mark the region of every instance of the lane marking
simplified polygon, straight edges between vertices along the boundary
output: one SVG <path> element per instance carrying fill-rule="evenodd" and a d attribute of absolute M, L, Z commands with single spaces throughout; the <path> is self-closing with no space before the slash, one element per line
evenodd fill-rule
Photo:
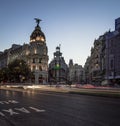
<path fill-rule="evenodd" d="M 9 102 L 7 101 L 2 101 L 6 104 L 9 104 Z"/>
<path fill-rule="evenodd" d="M 9 103 L 13 104 L 16 104 L 20 102 L 13 100 L 9 100 L 7 101 L 0 101 L 0 104 L 11 104 Z"/>
<path fill-rule="evenodd" d="M 7 112 L 12 116 L 13 115 L 20 114 L 16 112 L 15 112 L 11 109 L 6 110 L 7 109 L 5 109 L 1 111 Z"/>
<path fill-rule="evenodd" d="M 1 111 L 0 114 L 1 116 L 5 116 Z"/>
<path fill-rule="evenodd" d="M 3 101 L 0 101 L 0 104 L 4 104 Z"/>
<path fill-rule="evenodd" d="M 37 112 L 45 112 L 45 110 L 41 110 L 37 108 L 33 107 L 28 107 L 31 109 L 36 111 Z"/>
<path fill-rule="evenodd" d="M 19 111 L 22 112 L 26 113 L 30 113 L 31 112 L 27 110 L 27 109 L 23 107 L 21 108 L 14 108 L 14 109 Z"/>
<path fill-rule="evenodd" d="M 12 100 L 8 100 L 9 104 L 10 103 L 16 104 L 20 102 L 13 100 Z"/>
<path fill-rule="evenodd" d="M 3 112 L 0 112 L 0 116 L 5 116 L 6 114 L 3 113 L 3 112 L 7 112 L 11 117 L 13 115 L 21 114 L 21 113 L 19 113 L 19 112 L 23 112 L 23 113 L 29 114 L 32 113 L 34 110 L 35 112 L 45 112 L 46 110 L 43 109 L 38 109 L 38 108 L 32 107 L 32 106 L 28 107 L 28 109 L 24 108 L 24 107 L 21 107 L 21 108 L 14 108 L 12 109 L 10 108 L 10 109 L 4 109 L 0 111 L 3 111 Z M 29 110 L 31 109 L 31 110 L 33 110 L 31 113 Z M 16 110 L 16 111 L 15 110 Z M 19 111 L 19 112 L 18 112 Z"/>

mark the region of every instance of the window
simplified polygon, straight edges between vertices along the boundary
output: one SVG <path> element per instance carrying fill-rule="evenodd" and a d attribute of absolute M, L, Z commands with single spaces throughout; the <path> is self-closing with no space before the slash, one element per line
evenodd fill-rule
<path fill-rule="evenodd" d="M 39 65 L 39 70 L 42 71 L 42 67 L 40 66 Z"/>
<path fill-rule="evenodd" d="M 26 55 L 30 54 L 29 53 L 28 49 L 26 52 Z"/>
<path fill-rule="evenodd" d="M 33 66 L 33 71 L 35 71 L 36 66 Z"/>
<path fill-rule="evenodd" d="M 39 63 L 41 63 L 42 59 L 43 58 L 39 58 Z"/>
<path fill-rule="evenodd" d="M 113 49 L 110 49 L 110 54 L 113 54 Z"/>
<path fill-rule="evenodd" d="M 110 63 L 110 68 L 113 69 L 113 60 L 111 60 Z"/>
<path fill-rule="evenodd" d="M 35 49 L 34 48 L 34 53 L 37 54 L 37 50 Z"/>
<path fill-rule="evenodd" d="M 35 63 L 35 58 L 33 58 L 33 63 Z"/>

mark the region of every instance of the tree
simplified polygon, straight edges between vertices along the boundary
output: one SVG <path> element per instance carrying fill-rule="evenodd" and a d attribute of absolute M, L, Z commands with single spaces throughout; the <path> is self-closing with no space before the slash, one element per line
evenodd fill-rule
<path fill-rule="evenodd" d="M 30 68 L 28 66 L 24 60 L 16 59 L 14 61 L 8 64 L 9 74 L 9 80 L 13 82 L 24 82 L 28 80 L 30 78 L 31 74 Z"/>
<path fill-rule="evenodd" d="M 5 67 L 1 69 L 0 72 L 0 82 L 7 82 L 8 80 L 9 73 L 9 69 Z"/>

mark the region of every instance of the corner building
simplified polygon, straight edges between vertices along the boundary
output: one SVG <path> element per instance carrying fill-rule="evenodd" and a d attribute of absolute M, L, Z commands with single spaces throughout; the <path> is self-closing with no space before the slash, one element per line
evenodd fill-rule
<path fill-rule="evenodd" d="M 49 67 L 49 81 L 52 85 L 52 83 L 55 84 L 66 84 L 67 80 L 68 67 L 66 63 L 65 64 L 64 56 L 63 58 L 62 54 L 60 50 L 60 46 L 57 46 L 56 48 L 56 52 L 54 52 L 54 57 L 52 61 L 50 62 Z"/>
<path fill-rule="evenodd" d="M 0 69 L 4 67 L 8 67 L 6 66 L 15 59 L 23 59 L 27 63 L 31 70 L 34 74 L 34 77 L 32 78 L 32 82 L 36 84 L 46 84 L 48 81 L 48 49 L 46 43 L 46 39 L 44 34 L 41 30 L 40 26 L 39 25 L 40 20 L 38 19 L 36 19 L 37 25 L 32 33 L 30 37 L 30 41 L 29 44 L 18 45 L 14 44 L 12 46 L 10 49 L 6 49 L 4 52 L 0 52 Z"/>
<path fill-rule="evenodd" d="M 36 84 L 43 83 L 43 84 L 47 83 L 48 79 L 48 53 L 47 55 L 48 51 L 46 44 L 46 39 L 44 34 L 41 30 L 40 25 L 39 27 L 39 22 L 35 28 L 35 29 L 32 33 L 30 37 L 30 43 L 27 47 L 26 45 L 26 53 L 28 61 L 28 63 L 31 69 L 31 71 L 33 71 L 35 75 L 35 82 Z"/>

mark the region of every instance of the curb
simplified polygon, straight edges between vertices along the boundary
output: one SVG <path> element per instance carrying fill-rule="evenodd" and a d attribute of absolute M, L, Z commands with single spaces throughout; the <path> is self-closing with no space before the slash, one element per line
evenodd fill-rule
<path fill-rule="evenodd" d="M 69 91 L 70 94 L 85 95 L 94 96 L 104 97 L 115 98 L 120 98 L 120 94 L 114 93 L 109 93 L 99 92 L 93 93 L 95 92 L 79 92 L 73 91 Z"/>

